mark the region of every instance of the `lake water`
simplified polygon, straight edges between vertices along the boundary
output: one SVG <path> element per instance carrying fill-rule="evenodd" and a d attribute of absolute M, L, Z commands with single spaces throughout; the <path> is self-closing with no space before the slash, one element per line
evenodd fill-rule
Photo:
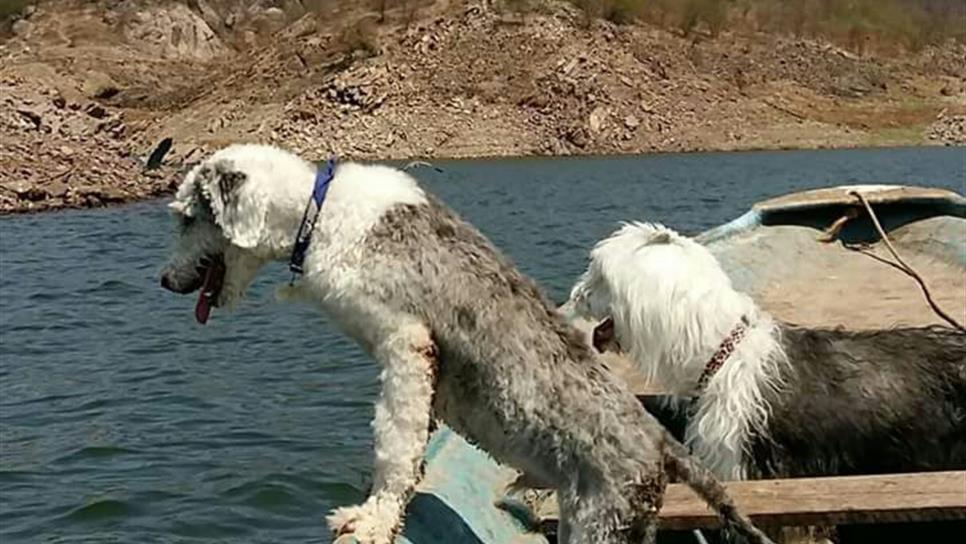
<path fill-rule="evenodd" d="M 370 468 L 370 418 L 377 389 L 375 364 L 328 325 L 324 317 L 309 307 L 276 305 L 270 297 L 272 284 L 287 280 L 282 264 L 263 274 L 235 315 L 215 313 L 207 328 L 193 322 L 193 297 L 177 297 L 158 288 L 157 272 L 165 259 L 173 228 L 161 201 L 111 209 L 0 218 L 0 542 L 328 542 L 322 516 L 333 506 L 363 500 Z M 562 300 L 584 265 L 588 248 L 623 220 L 654 220 L 693 233 L 736 217 L 759 199 L 807 188 L 865 182 L 925 184 L 966 191 L 966 149 L 927 149 L 767 152 L 630 157 L 439 162 L 445 173 L 422 169 L 415 172 L 427 186 L 488 235 L 557 300 Z"/>

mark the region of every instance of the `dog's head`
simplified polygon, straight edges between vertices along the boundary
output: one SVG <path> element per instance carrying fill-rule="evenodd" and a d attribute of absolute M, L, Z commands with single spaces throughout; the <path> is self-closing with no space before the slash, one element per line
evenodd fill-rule
<path fill-rule="evenodd" d="M 569 300 L 564 304 L 563 309 L 564 314 L 571 318 L 577 317 L 595 322 L 592 334 L 592 346 L 602 353 L 609 351 L 621 351 L 620 346 L 615 336 L 611 305 L 612 300 L 610 286 L 595 260 L 592 260 L 590 265 L 572 289 Z"/>
<path fill-rule="evenodd" d="M 185 295 L 200 290 L 194 314 L 199 322 L 206 323 L 212 307 L 232 307 L 241 298 L 260 267 L 269 261 L 287 257 L 300 212 L 300 204 L 311 189 L 312 167 L 287 152 L 264 146 L 232 146 L 216 153 L 196 166 L 187 174 L 169 207 L 177 225 L 176 247 L 161 275 L 161 285 L 171 291 Z"/>
<path fill-rule="evenodd" d="M 641 325 L 643 320 L 649 328 L 659 316 L 654 315 L 656 306 L 665 303 L 677 288 L 672 283 L 684 279 L 681 274 L 685 268 L 687 246 L 691 241 L 661 225 L 646 223 L 628 223 L 594 246 L 591 252 L 588 267 L 572 290 L 568 303 L 574 314 L 598 323 L 594 329 L 593 338 L 595 347 L 601 351 L 620 350 L 621 346 L 632 347 L 633 340 L 631 331 Z"/>
<path fill-rule="evenodd" d="M 588 268 L 573 289 L 568 304 L 576 315 L 599 323 L 594 332 L 594 342 L 604 349 L 620 345 L 647 372 L 675 371 L 695 359 L 703 365 L 708 345 L 716 346 L 734 325 L 736 319 L 754 307 L 748 297 L 734 290 L 729 277 L 708 249 L 691 239 L 660 225 L 633 223 L 626 225 L 596 245 L 591 252 Z"/>
<path fill-rule="evenodd" d="M 659 225 L 635 223 L 626 225 L 597 244 L 590 253 L 590 261 L 587 269 L 572 289 L 567 307 L 572 314 L 598 323 L 593 329 L 593 346 L 602 352 L 622 350 L 617 328 L 625 326 L 623 316 L 614 315 L 624 307 L 627 286 L 623 281 L 623 274 L 632 273 L 635 266 L 634 260 L 642 249 L 649 245 L 670 243 L 675 233 Z"/>

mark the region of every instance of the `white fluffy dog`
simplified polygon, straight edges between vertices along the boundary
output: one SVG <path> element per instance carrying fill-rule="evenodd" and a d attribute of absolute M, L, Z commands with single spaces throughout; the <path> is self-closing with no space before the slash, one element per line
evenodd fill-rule
<path fill-rule="evenodd" d="M 626 225 L 592 249 L 589 267 L 573 289 L 566 310 L 603 323 L 595 331 L 595 343 L 620 346 L 649 378 L 682 398 L 670 406 L 668 416 L 687 416 L 686 440 L 694 453 L 722 478 L 734 479 L 966 469 L 966 335 L 948 328 L 927 327 L 858 332 L 839 329 L 807 329 L 780 322 L 758 307 L 750 297 L 736 290 L 714 257 L 706 247 L 661 225 L 636 223 Z"/>
<path fill-rule="evenodd" d="M 285 297 L 306 299 L 317 303 L 382 365 L 382 387 L 375 409 L 375 465 L 373 489 L 363 505 L 337 509 L 327 520 L 337 534 L 351 532 L 364 543 L 389 543 L 399 529 L 404 507 L 418 480 L 432 417 L 436 417 L 504 463 L 557 490 L 561 509 L 560 542 L 598 544 L 652 540 L 668 470 L 689 483 L 732 525 L 757 542 L 768 540 L 739 515 L 709 471 L 692 463 L 684 450 L 599 363 L 576 331 L 567 325 L 529 279 L 520 274 L 481 234 L 424 191 L 405 173 L 385 167 L 342 163 L 329 174 L 287 152 L 266 146 L 233 146 L 216 153 L 189 172 L 170 207 L 180 226 L 178 245 L 162 275 L 162 286 L 179 294 L 201 290 L 195 312 L 198 321 L 206 321 L 212 308 L 236 303 L 263 264 L 292 257 L 293 268 L 304 273 L 297 283 L 283 289 Z"/>

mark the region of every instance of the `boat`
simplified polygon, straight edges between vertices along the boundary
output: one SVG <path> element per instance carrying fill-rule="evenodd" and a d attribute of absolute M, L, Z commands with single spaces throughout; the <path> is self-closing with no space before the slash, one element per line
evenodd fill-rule
<path fill-rule="evenodd" d="M 736 288 L 747 293 L 776 317 L 803 325 L 848 327 L 860 329 L 943 323 L 927 305 L 914 279 L 887 263 L 891 256 L 857 194 L 866 201 L 902 259 L 923 277 L 938 305 L 953 312 L 962 323 L 966 306 L 966 197 L 945 189 L 895 185 L 855 185 L 819 189 L 786 195 L 756 203 L 742 216 L 698 235 L 696 239 L 708 247 L 731 277 Z M 554 526 L 550 492 L 528 491 L 525 495 L 507 496 L 507 488 L 517 475 L 443 425 L 432 436 L 425 455 L 425 475 L 408 504 L 404 527 L 396 544 L 543 544 L 554 541 L 545 528 Z M 602 356 L 606 365 L 628 382 L 629 387 L 639 396 L 660 393 L 651 389 L 627 362 L 609 354 Z M 352 535 L 342 535 L 335 544 L 357 544 Z M 578 322 L 574 324 L 588 334 L 591 324 Z"/>

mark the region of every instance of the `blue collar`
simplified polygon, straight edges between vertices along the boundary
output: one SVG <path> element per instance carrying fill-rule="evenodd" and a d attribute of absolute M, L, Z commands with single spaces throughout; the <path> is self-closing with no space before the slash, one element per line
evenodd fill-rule
<path fill-rule="evenodd" d="M 330 184 L 334 176 L 335 158 L 329 158 L 324 168 L 319 168 L 316 175 L 312 195 L 305 208 L 290 260 L 289 268 L 292 272 L 293 276 L 302 274 L 305 255 L 311 240 L 312 233 Z"/>

